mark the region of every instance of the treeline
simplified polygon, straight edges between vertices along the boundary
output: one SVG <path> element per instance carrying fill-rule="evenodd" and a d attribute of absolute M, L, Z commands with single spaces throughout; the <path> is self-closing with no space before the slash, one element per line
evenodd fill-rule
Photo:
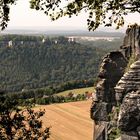
<path fill-rule="evenodd" d="M 61 86 L 56 87 L 52 87 L 37 89 L 26 90 L 21 92 L 11 93 L 5 93 L 5 91 L 3 91 L 5 97 L 12 100 L 16 100 L 17 101 L 19 106 L 33 105 L 37 104 L 42 105 L 46 105 L 56 103 L 61 103 L 72 102 L 85 100 L 90 98 L 91 96 L 92 93 L 88 92 L 88 89 L 87 91 L 80 94 L 69 92 L 69 94 L 67 95 L 61 95 L 57 94 L 57 93 L 68 90 L 69 89 L 73 89 L 77 87 L 84 87 L 93 86 L 92 82 L 93 83 L 95 81 L 91 80 L 88 80 L 90 81 L 79 81 L 68 83 L 70 82 L 61 85 Z M 90 93 L 90 97 L 89 96 Z"/>
<path fill-rule="evenodd" d="M 27 36 L 9 35 L 7 36 L 1 36 L 0 43 L 3 41 L 13 41 L 8 44 L 12 46 L 7 47 L 0 47 L 0 89 L 6 90 L 10 92 L 24 91 L 46 87 L 46 88 L 51 87 L 55 88 L 64 83 L 70 83 L 70 81 L 87 81 L 91 79 L 95 81 L 97 76 L 99 64 L 101 59 L 106 53 L 105 49 L 100 48 L 87 45 L 83 45 L 79 43 L 73 41 L 69 41 L 68 38 L 63 37 L 51 38 L 46 38 L 37 36 L 33 37 Z M 76 88 L 80 87 L 81 85 L 80 83 Z M 66 88 L 61 87 L 62 90 Z"/>
<path fill-rule="evenodd" d="M 78 94 L 75 96 L 67 96 L 69 95 L 65 96 L 56 96 L 58 95 L 52 96 L 46 96 L 38 98 L 33 98 L 24 100 L 22 99 L 17 99 L 19 105 L 22 106 L 28 105 L 30 104 L 34 105 L 33 104 L 43 105 L 47 105 L 57 103 L 62 103 L 73 102 L 86 100 L 86 95 L 84 94 Z"/>
<path fill-rule="evenodd" d="M 57 43 L 61 44 L 68 43 L 73 43 L 69 41 L 69 39 L 62 36 L 58 37 L 52 37 L 40 36 L 22 35 L 1 35 L 0 38 L 0 48 L 11 47 L 27 47 L 25 46 L 35 47 L 42 46 L 49 47 L 49 46 Z"/>
<path fill-rule="evenodd" d="M 81 39 L 80 41 L 80 39 L 76 41 L 79 42 L 81 44 L 88 46 L 95 47 L 95 46 L 99 48 L 103 48 L 101 49 L 107 52 L 109 52 L 115 50 L 115 51 L 121 48 L 119 47 L 122 46 L 123 38 L 125 37 L 119 37 L 121 38 L 117 37 L 119 38 L 115 38 L 111 41 L 105 40 L 106 39 L 95 40 L 97 41 L 92 40 L 86 41 L 88 40 L 83 40 Z"/>
<path fill-rule="evenodd" d="M 61 92 L 68 90 L 87 87 L 92 87 L 94 82 L 95 83 L 97 82 L 94 80 L 79 80 L 77 81 L 73 81 L 60 84 L 62 85 L 54 86 L 55 87 L 51 86 L 44 88 L 34 89 L 26 90 L 26 89 L 22 91 L 13 93 L 7 93 L 8 96 L 10 96 L 10 98 L 18 99 L 22 99 L 24 100 L 34 98 L 41 98 L 45 96 L 51 96 L 49 97 L 53 96 L 53 95 L 58 93 Z"/>

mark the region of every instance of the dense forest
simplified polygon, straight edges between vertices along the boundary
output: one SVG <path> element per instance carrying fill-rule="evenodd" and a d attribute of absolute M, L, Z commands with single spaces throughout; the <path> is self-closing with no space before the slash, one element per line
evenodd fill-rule
<path fill-rule="evenodd" d="M 51 86 L 57 86 L 63 83 L 79 81 L 91 81 L 89 80 L 95 81 L 98 71 L 100 61 L 103 56 L 108 52 L 120 46 L 120 40 L 115 40 L 111 42 L 105 41 L 97 41 L 91 42 L 89 43 L 77 42 L 74 40 L 69 40 L 69 38 L 61 37 L 55 37 L 33 36 L 11 35 L 4 35 L 0 37 L 0 89 L 9 91 L 10 92 L 21 91 L 30 89 L 34 89 Z M 104 47 L 98 47 L 102 45 L 103 43 Z M 114 44 L 115 41 L 117 45 L 111 45 Z"/>

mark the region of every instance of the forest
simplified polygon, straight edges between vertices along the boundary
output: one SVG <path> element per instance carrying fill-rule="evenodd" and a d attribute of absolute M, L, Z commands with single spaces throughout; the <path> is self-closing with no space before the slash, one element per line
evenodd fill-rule
<path fill-rule="evenodd" d="M 37 89 L 45 87 L 51 87 L 59 89 L 55 87 L 62 87 L 62 85 L 67 85 L 67 83 L 79 83 L 75 88 L 88 86 L 92 86 L 96 80 L 100 62 L 102 57 L 108 52 L 119 47 L 120 45 L 121 39 L 115 40 L 111 42 L 106 41 L 82 42 L 71 41 L 67 38 L 62 36 L 58 37 L 35 36 L 15 35 L 1 35 L 0 38 L 0 89 L 9 92 L 14 92 L 25 91 L 33 89 Z M 74 88 L 74 84 L 73 86 L 65 89 L 70 89 Z M 87 84 L 84 84 L 86 80 Z M 81 80 L 83 82 L 81 85 Z"/>

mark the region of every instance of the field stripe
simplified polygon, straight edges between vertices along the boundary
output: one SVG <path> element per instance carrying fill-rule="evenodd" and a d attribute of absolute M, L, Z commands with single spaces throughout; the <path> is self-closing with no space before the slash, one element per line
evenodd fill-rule
<path fill-rule="evenodd" d="M 44 109 L 44 108 L 46 109 L 46 113 L 43 119 L 43 122 L 44 126 L 48 126 L 50 125 L 52 126 L 51 131 L 51 136 L 50 140 L 92 140 L 92 135 L 93 125 L 92 121 L 89 116 L 89 110 L 91 103 L 91 101 L 83 101 L 79 102 L 68 103 L 58 104 L 48 105 L 44 106 L 40 106 L 40 108 Z"/>

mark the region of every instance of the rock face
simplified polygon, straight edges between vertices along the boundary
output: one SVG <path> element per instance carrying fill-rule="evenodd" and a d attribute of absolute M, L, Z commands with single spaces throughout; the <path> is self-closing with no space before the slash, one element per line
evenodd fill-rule
<path fill-rule="evenodd" d="M 103 101 L 106 102 L 110 103 L 115 102 L 115 93 L 114 89 L 113 89 L 116 84 L 120 79 L 124 72 L 124 68 L 126 67 L 127 62 L 125 58 L 124 57 L 121 52 L 115 51 L 117 52 L 112 52 L 106 55 L 103 59 L 98 77 L 101 79 L 97 85 L 96 89 L 97 93 L 97 97 L 98 99 Z"/>
<path fill-rule="evenodd" d="M 140 60 L 139 60 L 137 61 L 131 65 L 130 70 L 126 73 L 124 75 L 118 83 L 116 87 L 115 86 L 116 94 L 116 99 L 118 103 L 121 103 L 120 110 L 118 118 L 118 127 L 121 128 L 119 129 L 125 133 L 126 131 L 128 136 L 129 135 L 130 139 L 131 138 L 133 133 L 133 140 L 135 135 L 135 139 L 139 139 L 140 137 L 140 130 L 137 128 L 140 128 Z M 123 137 L 125 137 L 124 134 Z"/>
<path fill-rule="evenodd" d="M 102 62 L 101 65 L 100 69 L 99 76 L 98 76 L 100 79 L 97 85 L 96 89 L 96 93 L 97 99 L 99 102 L 94 103 L 92 107 L 92 115 L 94 120 L 97 121 L 108 121 L 108 115 L 111 111 L 113 106 L 116 104 L 115 93 L 114 87 L 120 79 L 122 76 L 124 72 L 124 68 L 126 67 L 127 62 L 125 58 L 124 57 L 121 52 L 115 51 L 117 52 L 112 52 L 108 54 L 104 57 Z"/>
<path fill-rule="evenodd" d="M 119 102 L 121 102 L 126 94 L 131 91 L 135 91 L 140 90 L 140 60 L 137 61 L 133 64 L 130 66 L 130 70 L 126 73 L 124 75 L 120 80 L 116 86 L 115 88 L 116 94 L 116 100 Z"/>
<path fill-rule="evenodd" d="M 136 25 L 133 25 L 129 27 L 126 31 L 126 36 L 125 34 L 123 45 L 121 47 L 122 52 L 126 58 L 129 58 L 132 54 L 132 53 L 136 55 L 138 57 L 140 57 L 140 26 Z"/>
<path fill-rule="evenodd" d="M 118 127 L 123 131 L 128 131 L 126 132 L 133 131 L 137 131 L 137 128 L 140 127 L 140 91 L 133 91 L 128 93 L 126 93 L 128 94 L 124 97 L 123 102 L 120 109 L 118 120 Z"/>
<path fill-rule="evenodd" d="M 112 131 L 115 127 L 117 131 L 118 127 L 121 131 L 120 140 L 140 140 L 140 26 L 136 25 L 133 25 L 127 29 L 123 44 L 120 49 L 120 51 L 112 52 L 108 54 L 104 57 L 102 62 L 101 65 L 99 75 L 99 81 L 96 88 L 96 93 L 97 99 L 93 104 L 91 108 L 91 118 L 95 120 L 96 123 L 101 125 L 101 127 L 107 129 L 102 132 L 98 131 L 101 134 L 96 134 L 96 136 L 101 136 L 94 139 L 99 140 L 103 140 L 102 135 L 107 136 L 106 140 L 111 138 L 108 138 L 112 132 Z M 130 69 L 125 74 L 125 70 L 132 55 L 134 55 L 136 59 L 135 58 L 135 63 L 131 65 Z M 109 127 L 105 127 L 104 124 L 108 124 Z M 114 137 L 110 139 L 114 139 L 117 137 Z M 113 116 L 114 117 L 109 117 L 109 116 Z M 98 124 L 98 128 L 99 130 L 99 126 Z M 106 134 L 103 133 L 106 132 Z"/>

